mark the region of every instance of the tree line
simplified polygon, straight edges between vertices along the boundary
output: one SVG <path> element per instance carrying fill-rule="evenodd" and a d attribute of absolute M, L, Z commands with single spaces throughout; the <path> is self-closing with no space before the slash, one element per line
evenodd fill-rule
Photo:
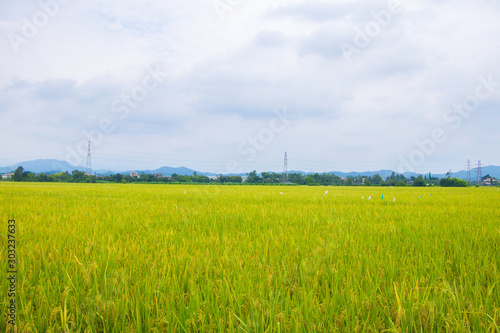
<path fill-rule="evenodd" d="M 63 172 L 48 175 L 44 173 L 36 174 L 25 170 L 20 165 L 15 171 L 12 180 L 18 182 L 55 182 L 78 183 L 96 183 L 100 182 L 119 183 L 187 183 L 210 184 L 281 184 L 285 181 L 282 173 L 264 172 L 259 175 L 255 170 L 247 174 L 246 181 L 242 176 L 236 175 L 220 175 L 214 178 L 210 178 L 203 175 L 198 175 L 195 171 L 192 176 L 173 174 L 168 177 L 157 177 L 151 174 L 140 174 L 138 178 L 130 175 L 116 174 L 101 176 L 88 175 L 81 171 Z M 373 176 L 361 176 L 355 177 L 351 176 L 343 178 L 333 174 L 319 173 L 304 175 L 300 173 L 291 173 L 287 175 L 287 183 L 298 185 L 319 186 L 414 186 L 421 187 L 429 185 L 448 187 L 462 187 L 467 186 L 466 181 L 455 178 L 446 178 L 440 179 L 429 174 L 424 176 L 413 177 L 407 178 L 401 174 L 393 173 L 385 179 L 377 174 Z"/>

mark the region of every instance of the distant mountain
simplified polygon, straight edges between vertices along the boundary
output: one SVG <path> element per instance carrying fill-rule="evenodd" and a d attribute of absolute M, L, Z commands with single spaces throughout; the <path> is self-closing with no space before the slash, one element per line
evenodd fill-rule
<path fill-rule="evenodd" d="M 35 173 L 41 173 L 52 174 L 60 172 L 85 171 L 85 167 L 75 166 L 65 161 L 60 161 L 53 159 L 39 159 L 37 160 L 20 162 L 12 166 L 0 167 L 0 173 L 14 172 L 18 166 L 22 166 L 25 171 L 29 171 Z M 118 172 L 125 175 L 133 171 L 139 173 L 150 174 L 161 173 L 165 176 L 170 176 L 173 174 L 189 176 L 195 172 L 199 175 L 212 176 L 216 176 L 219 174 L 207 172 L 201 172 L 185 167 L 169 167 L 165 166 L 154 170 L 134 170 Z M 326 173 L 336 175 L 343 178 L 351 176 L 353 177 L 364 176 L 370 177 L 378 174 L 384 178 L 388 177 L 394 172 L 390 170 L 381 170 L 377 171 L 373 171 L 359 172 L 355 171 L 349 172 L 331 171 Z M 487 166 L 482 168 L 482 175 L 484 176 L 488 174 L 493 177 L 500 179 L 500 166 Z M 467 179 L 467 172 L 463 170 L 456 172 L 452 172 L 451 176 L 461 179 Z M 106 170 L 93 170 L 93 174 L 104 175 L 116 174 L 116 171 Z M 418 173 L 407 172 L 403 175 L 408 178 L 417 177 Z M 477 169 L 472 169 L 471 174 L 472 181 L 477 179 Z M 316 172 L 289 171 L 289 173 L 298 173 L 305 175 L 313 174 Z M 447 174 L 432 174 L 433 177 L 444 178 Z M 238 174 L 243 177 L 246 174 Z M 422 175 L 428 175 L 427 172 Z"/>
<path fill-rule="evenodd" d="M 52 174 L 62 172 L 71 172 L 75 170 L 81 171 L 85 171 L 85 168 L 80 166 L 75 166 L 65 161 L 60 161 L 53 159 L 37 159 L 39 160 L 28 161 L 24 161 L 11 166 L 4 167 L 0 167 L 0 173 L 14 172 L 17 167 L 22 166 L 24 170 L 38 174 L 41 173 Z M 106 170 L 96 170 L 97 173 L 100 174 L 104 172 L 110 172 Z"/>
<path fill-rule="evenodd" d="M 67 171 L 70 172 L 74 170 L 84 171 L 85 168 L 74 166 L 65 161 L 61 161 L 50 159 L 40 159 L 38 160 L 28 161 L 24 161 L 16 164 L 12 166 L 4 167 L 0 167 L 0 172 L 13 172 L 17 167 L 22 166 L 25 171 L 29 171 L 35 173 L 52 173 L 63 172 Z"/>
<path fill-rule="evenodd" d="M 337 171 L 329 172 L 329 174 L 334 174 L 338 176 L 343 178 L 351 176 L 353 177 L 364 176 L 372 177 L 377 174 L 378 174 L 384 179 L 392 175 L 393 171 L 389 170 L 380 170 L 378 171 L 355 172 L 341 172 Z"/>
<path fill-rule="evenodd" d="M 11 166 L 0 167 L 0 173 L 5 173 L 14 172 L 18 166 L 22 166 L 24 170 L 38 174 L 40 173 L 51 174 L 62 172 L 68 172 L 70 173 L 75 170 L 84 172 L 87 168 L 73 165 L 65 161 L 61 161 L 53 159 L 37 159 L 39 160 L 24 161 Z M 109 175 L 119 173 L 124 174 L 128 174 L 132 171 L 140 173 L 149 174 L 162 173 L 165 177 L 174 174 L 190 176 L 195 172 L 200 175 L 215 176 L 218 174 L 200 172 L 184 167 L 169 167 L 165 166 L 155 170 L 135 170 L 118 172 L 110 170 L 92 170 L 92 173 L 95 173 L 99 175 Z"/>
<path fill-rule="evenodd" d="M 219 174 L 211 173 L 206 173 L 197 171 L 184 167 L 169 167 L 165 166 L 154 170 L 132 170 L 128 171 L 120 172 L 120 174 L 129 174 L 133 171 L 138 173 L 139 174 L 143 173 L 145 174 L 149 174 L 162 173 L 164 177 L 165 176 L 170 176 L 174 174 L 185 176 L 191 176 L 195 171 L 198 175 L 211 176 L 216 176 Z"/>
<path fill-rule="evenodd" d="M 487 166 L 481 168 L 481 172 L 483 177 L 489 174 L 491 176 L 495 178 L 500 179 L 500 167 L 498 166 Z M 467 180 L 467 171 L 462 170 L 457 172 L 452 172 L 451 177 L 455 177 L 461 179 Z M 477 168 L 475 168 L 471 170 L 471 178 L 473 181 L 477 179 Z M 444 174 L 441 178 L 445 177 L 445 175 Z"/>
<path fill-rule="evenodd" d="M 0 167 L 0 173 L 8 173 L 13 172 L 15 171 L 15 167 L 13 170 L 12 167 Z"/>

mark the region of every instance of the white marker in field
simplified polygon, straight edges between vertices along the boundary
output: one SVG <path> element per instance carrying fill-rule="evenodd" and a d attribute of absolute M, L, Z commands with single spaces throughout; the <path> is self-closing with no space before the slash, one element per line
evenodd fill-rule
<path fill-rule="evenodd" d="M 280 192 L 280 195 L 283 195 L 284 193 L 285 192 Z"/>
<path fill-rule="evenodd" d="M 371 196 L 367 199 L 370 200 L 372 199 L 372 196 Z"/>
<path fill-rule="evenodd" d="M 327 190 L 325 193 L 325 195 L 327 195 L 329 191 Z"/>
<path fill-rule="evenodd" d="M 185 191 L 184 194 L 187 194 L 187 191 Z"/>
<path fill-rule="evenodd" d="M 396 198 L 394 198 L 393 201 L 394 203 L 396 200 Z"/>

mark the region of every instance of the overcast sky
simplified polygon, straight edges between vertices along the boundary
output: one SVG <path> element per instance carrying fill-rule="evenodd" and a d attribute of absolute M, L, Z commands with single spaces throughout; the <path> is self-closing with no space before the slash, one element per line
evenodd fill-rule
<path fill-rule="evenodd" d="M 500 3 L 496 0 L 345 1 L 175 0 L 52 0 L 36 1 L 20 0 L 0 3 L 0 167 L 36 158 L 54 158 L 85 166 L 87 140 L 92 140 L 92 167 L 120 171 L 130 169 L 154 169 L 163 166 L 184 166 L 201 171 L 219 172 L 282 171 L 284 153 L 288 152 L 288 169 L 308 171 L 359 171 L 390 169 L 398 171 L 439 172 L 464 169 L 467 159 L 487 165 L 500 165 L 499 143 L 500 75 Z"/>

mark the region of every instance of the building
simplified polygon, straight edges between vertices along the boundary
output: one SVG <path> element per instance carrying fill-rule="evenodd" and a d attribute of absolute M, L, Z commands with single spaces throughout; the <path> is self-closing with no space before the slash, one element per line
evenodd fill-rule
<path fill-rule="evenodd" d="M 11 179 L 14 175 L 14 173 L 6 173 L 2 175 L 2 179 L 6 180 L 7 179 Z"/>
<path fill-rule="evenodd" d="M 493 185 L 497 185 L 498 181 L 498 180 L 493 177 L 488 177 L 483 179 L 483 185 L 491 186 Z"/>
<path fill-rule="evenodd" d="M 158 178 L 163 178 L 163 174 L 161 173 L 155 173 L 155 177 Z"/>
<path fill-rule="evenodd" d="M 131 171 L 130 176 L 135 178 L 139 178 L 139 176 L 137 172 L 132 172 Z"/>

